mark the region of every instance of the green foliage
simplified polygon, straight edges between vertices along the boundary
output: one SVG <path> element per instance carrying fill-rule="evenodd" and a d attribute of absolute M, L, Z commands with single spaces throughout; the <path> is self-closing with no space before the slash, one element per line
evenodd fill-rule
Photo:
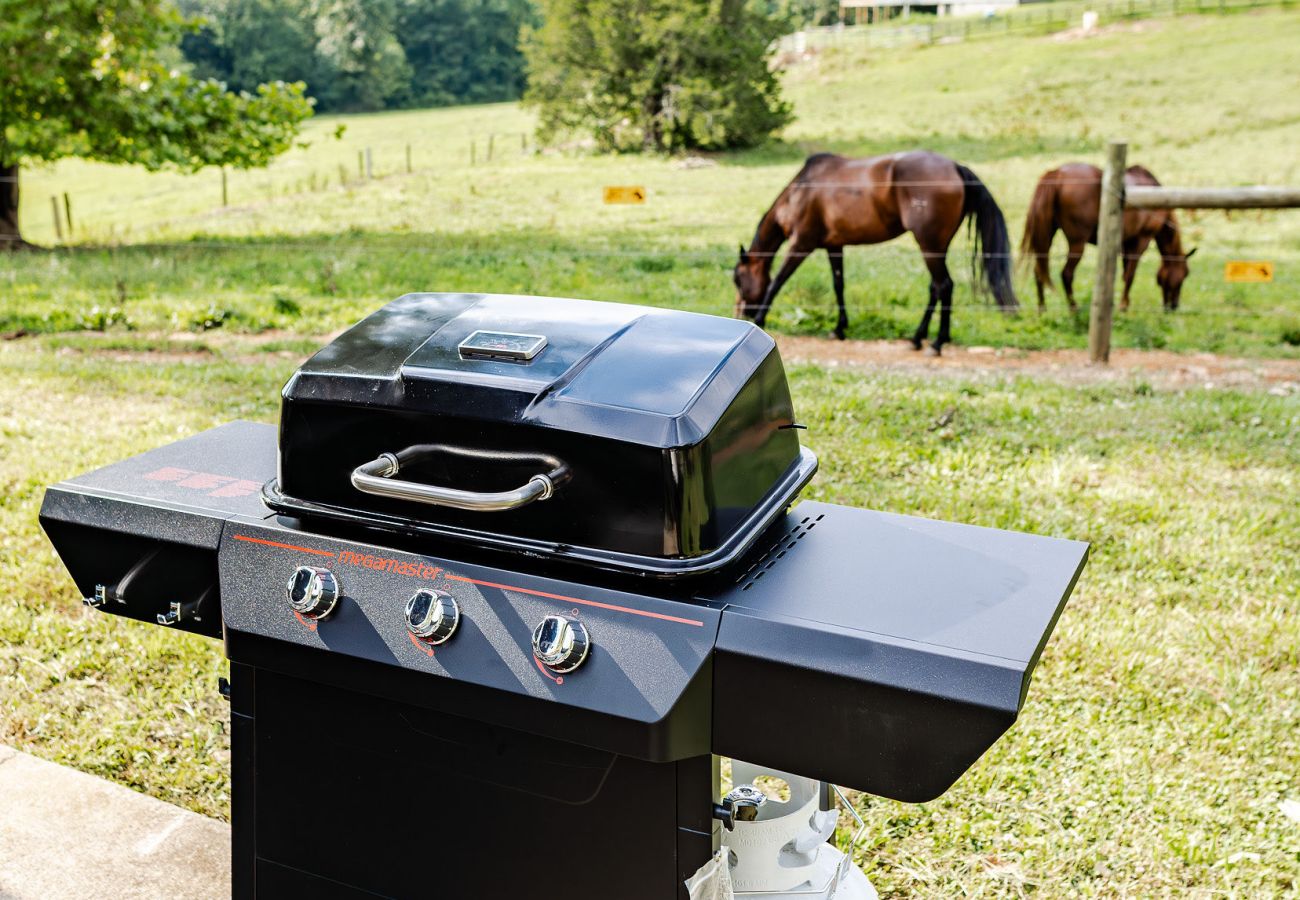
<path fill-rule="evenodd" d="M 544 141 L 565 133 L 589 132 L 602 150 L 653 150 L 720 149 L 758 144 L 791 120 L 790 106 L 781 99 L 779 81 L 768 65 L 769 48 L 784 29 L 780 19 L 740 0 L 542 0 L 544 25 L 524 34 L 529 81 L 526 99 L 540 111 L 539 134 Z"/>
<path fill-rule="evenodd" d="M 407 90 L 412 71 L 395 33 L 397 9 L 395 0 L 310 0 L 306 8 L 314 20 L 318 37 L 317 52 L 328 69 L 337 74 L 325 98 L 332 108 L 356 110 L 378 109 Z"/>
<path fill-rule="evenodd" d="M 234 90 L 252 90 L 258 84 L 271 80 L 301 81 L 307 83 L 309 92 L 316 95 L 316 85 L 331 76 L 316 55 L 317 37 L 314 22 L 305 12 L 306 4 L 281 0 L 181 0 L 181 8 L 199 26 L 182 37 L 181 49 L 196 75 L 221 81 Z"/>
<path fill-rule="evenodd" d="M 199 72 L 242 90 L 273 79 L 303 80 L 322 110 L 355 111 L 518 99 L 524 88 L 523 59 L 518 47 L 520 26 L 536 19 L 531 0 L 183 0 L 183 9 L 203 23 L 181 43 L 185 56 Z"/>
<path fill-rule="evenodd" d="M 413 70 L 405 105 L 420 107 L 513 100 L 521 96 L 525 86 L 524 61 L 518 45 L 521 26 L 537 24 L 537 14 L 531 0 L 401 0 L 398 15 L 398 35 Z"/>
<path fill-rule="evenodd" d="M 839 0 L 763 0 L 763 6 L 770 12 L 788 22 L 791 30 L 835 24 L 840 20 Z"/>
<path fill-rule="evenodd" d="M 301 84 L 276 83 L 257 86 L 255 92 L 228 93 L 219 82 L 195 78 L 177 68 L 175 48 L 185 22 L 168 0 L 69 0 L 46 4 L 0 0 L 0 50 L 8 59 L 0 79 L 0 166 L 72 156 L 111 162 L 136 163 L 152 170 L 168 166 L 190 171 L 209 165 L 244 167 L 263 165 L 290 146 L 300 123 L 312 111 Z"/>

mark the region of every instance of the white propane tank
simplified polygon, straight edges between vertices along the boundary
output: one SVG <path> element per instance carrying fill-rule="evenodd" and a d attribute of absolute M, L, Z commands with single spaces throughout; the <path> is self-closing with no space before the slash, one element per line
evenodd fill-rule
<path fill-rule="evenodd" d="M 732 779 L 737 788 L 727 796 L 754 797 L 754 784 L 765 776 L 786 781 L 789 787 L 789 800 L 762 799 L 751 821 L 738 816 L 731 830 L 722 831 L 723 854 L 730 864 L 730 880 L 734 897 L 777 900 L 877 900 L 877 894 L 864 874 L 853 864 L 852 858 L 827 842 L 835 830 L 837 810 L 821 810 L 822 782 L 733 760 Z"/>

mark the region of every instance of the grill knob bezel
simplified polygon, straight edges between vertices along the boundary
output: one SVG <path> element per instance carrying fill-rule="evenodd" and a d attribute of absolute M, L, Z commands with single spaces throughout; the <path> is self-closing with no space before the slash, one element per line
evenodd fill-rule
<path fill-rule="evenodd" d="M 407 601 L 404 612 L 406 627 L 411 634 L 423 642 L 436 646 L 444 643 L 451 639 L 457 631 L 461 618 L 460 606 L 452 595 L 444 591 L 433 589 L 422 589 L 415 592 Z M 418 603 L 426 597 L 431 598 L 426 613 L 417 620 L 413 618 Z"/>
<path fill-rule="evenodd" d="M 584 663 L 589 655 L 591 647 L 590 635 L 586 626 L 580 621 L 559 615 L 547 615 L 532 633 L 532 648 L 535 658 L 550 671 L 562 674 L 572 672 Z"/>
<path fill-rule="evenodd" d="M 330 616 L 336 609 L 342 594 L 341 586 L 336 575 L 326 568 L 311 566 L 299 566 L 289 578 L 286 587 L 286 597 L 291 608 L 300 615 L 315 620 L 321 620 Z M 308 579 L 302 590 L 302 600 L 294 600 L 299 578 L 304 576 Z"/>

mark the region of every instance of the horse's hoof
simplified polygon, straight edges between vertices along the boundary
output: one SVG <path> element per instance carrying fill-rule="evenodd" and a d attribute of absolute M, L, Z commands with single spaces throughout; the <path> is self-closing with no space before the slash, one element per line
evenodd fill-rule
<path fill-rule="evenodd" d="M 937 346 L 930 346 L 925 348 L 925 355 L 928 357 L 941 357 L 941 347 Z"/>
<path fill-rule="evenodd" d="M 834 332 L 834 336 L 837 340 L 842 341 L 846 339 L 846 334 L 841 331 L 837 330 Z"/>
<path fill-rule="evenodd" d="M 912 340 L 911 343 L 914 351 L 921 351 L 923 346 L 923 342 L 918 340 Z"/>

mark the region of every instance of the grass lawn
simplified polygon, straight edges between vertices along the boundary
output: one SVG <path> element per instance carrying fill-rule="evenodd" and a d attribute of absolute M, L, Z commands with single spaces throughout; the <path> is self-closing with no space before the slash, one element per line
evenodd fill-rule
<path fill-rule="evenodd" d="M 1065 896 L 1278 896 L 1300 889 L 1299 827 L 1280 813 L 1279 800 L 1300 797 L 1300 630 L 1295 626 L 1300 575 L 1300 410 L 1294 398 L 1258 391 L 1165 390 L 1137 380 L 1082 388 L 1022 377 L 888 374 L 797 365 L 790 372 L 808 443 L 824 461 L 808 497 L 1089 540 L 1093 558 L 1042 660 L 1023 717 L 1002 742 L 942 799 L 919 807 L 859 796 L 870 836 L 859 861 L 889 896 Z M 229 337 L 200 346 L 172 343 L 150 352 L 124 343 L 65 336 L 0 342 L 0 594 L 0 740 L 214 816 L 229 814 L 227 710 L 215 689 L 224 664 L 218 643 L 85 611 L 35 522 L 43 485 L 237 416 L 275 421 L 277 388 L 297 364 L 295 344 Z M 951 426 L 930 430 L 948 408 L 956 410 Z"/>
<path fill-rule="evenodd" d="M 998 196 L 1017 240 L 1035 180 L 1044 170 L 1072 159 L 1098 161 L 1106 137 L 1130 139 L 1130 158 L 1150 168 L 1168 184 L 1300 183 L 1300 91 L 1285 89 L 1300 82 L 1300 12 L 1263 11 L 1233 16 L 1192 16 L 1119 25 L 1091 39 L 1015 36 L 908 50 L 831 50 L 789 69 L 785 83 L 798 117 L 781 142 L 755 151 L 716 156 L 707 168 L 685 168 L 676 160 L 592 156 L 580 150 L 521 149 L 533 119 L 513 105 L 326 118 L 309 123 L 305 148 L 291 152 L 266 171 L 230 174 L 230 207 L 221 207 L 220 174 L 176 175 L 68 161 L 26 174 L 23 213 L 31 240 L 53 242 L 49 197 L 67 192 L 74 202 L 75 242 L 70 249 L 0 262 L 0 332 L 104 327 L 189 330 L 339 327 L 391 296 L 413 289 L 469 289 L 583 296 L 727 313 L 734 298 L 727 269 L 770 201 L 814 149 L 864 155 L 925 146 L 969 163 Z M 1115 345 L 1300 357 L 1300 211 L 1182 214 L 1186 243 L 1199 248 L 1178 315 L 1160 313 L 1153 253 L 1138 271 L 1134 312 L 1118 318 Z M 847 278 L 853 337 L 900 337 L 915 329 L 928 284 L 911 238 L 848 252 Z M 1011 321 L 970 296 L 964 236 L 954 246 L 950 264 L 959 281 L 954 336 L 959 343 L 1043 347 L 1083 346 L 1086 316 L 1070 316 L 1056 294 L 1045 317 L 1030 311 Z M 795 277 L 776 305 L 772 327 L 792 333 L 826 334 L 834 321 L 828 266 L 817 256 Z M 1226 285 L 1221 277 L 1226 259 L 1274 260 L 1277 281 L 1266 285 Z M 645 206 L 604 206 L 600 188 L 607 184 L 644 184 L 650 191 Z M 1090 252 L 1076 281 L 1086 305 L 1093 274 Z M 371 148 L 375 180 L 360 180 L 357 155 Z M 1021 296 L 1033 293 L 1022 275 Z M 409 145 L 414 172 L 405 173 Z"/>
<path fill-rule="evenodd" d="M 325 335 L 404 291 L 468 289 L 570 295 L 727 313 L 732 298 L 727 267 L 770 200 L 812 149 L 865 154 L 925 145 L 969 163 L 995 191 L 1017 236 L 1036 175 L 1068 159 L 1096 159 L 1106 136 L 1128 136 L 1132 157 L 1174 184 L 1300 183 L 1300 13 L 1275 12 L 1140 22 L 1085 40 L 1020 36 L 912 50 L 825 52 L 789 70 L 786 86 L 799 116 L 782 143 L 688 168 L 675 161 L 520 148 L 531 118 L 512 105 L 315 120 L 301 148 L 263 172 L 231 174 L 229 207 L 223 207 L 217 173 L 186 177 L 69 161 L 25 175 L 23 211 L 30 239 L 52 243 L 49 196 L 70 193 L 76 240 L 65 249 L 0 258 L 0 331 L 30 334 L 0 343 L 0 659 L 0 740 L 213 816 L 229 815 L 227 707 L 215 690 L 225 666 L 218 643 L 85 611 L 35 520 L 45 485 L 236 417 L 275 421 L 279 386 Z M 1285 390 L 1178 388 L 1131 378 L 1096 384 L 943 368 L 922 374 L 795 364 L 790 373 L 807 441 L 824 463 L 807 497 L 1092 541 L 1094 555 L 1042 661 L 1021 722 L 941 800 L 918 806 L 856 797 L 869 828 L 860 861 L 885 896 L 1267 897 L 1300 894 L 1300 825 L 1283 816 L 1278 802 L 1300 797 L 1300 402 Z M 1152 259 L 1139 272 L 1134 311 L 1118 320 L 1115 345 L 1300 358 L 1300 211 L 1183 217 L 1190 244 L 1200 246 L 1178 315 L 1160 314 Z M 897 337 L 914 328 L 926 288 L 918 253 L 904 241 L 847 254 L 852 337 Z M 1087 321 L 1065 315 L 1058 295 L 1047 314 L 1005 319 L 959 289 L 954 335 L 961 344 L 1082 347 Z M 825 334 L 834 320 L 827 265 L 814 258 L 777 302 L 774 328 L 796 334 Z M 1224 285 L 1224 260 L 1273 259 L 1278 279 L 1270 285 Z M 601 205 L 602 184 L 646 184 L 651 201 L 637 208 Z M 359 179 L 356 153 L 371 147 L 376 178 Z M 1093 254 L 1078 277 L 1086 305 Z M 931 428 L 951 408 L 952 424 Z"/>

